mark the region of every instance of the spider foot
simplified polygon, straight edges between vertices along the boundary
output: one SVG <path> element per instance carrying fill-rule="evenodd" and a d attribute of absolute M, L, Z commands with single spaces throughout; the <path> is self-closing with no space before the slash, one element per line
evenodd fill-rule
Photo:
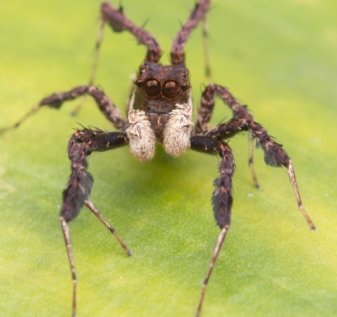
<path fill-rule="evenodd" d="M 86 200 L 85 203 L 86 207 L 93 212 L 93 213 L 106 227 L 114 236 L 117 241 L 124 250 L 127 256 L 131 256 L 132 255 L 132 251 L 130 249 L 127 245 L 121 238 L 114 227 L 107 221 L 103 215 L 97 208 L 90 200 Z"/>

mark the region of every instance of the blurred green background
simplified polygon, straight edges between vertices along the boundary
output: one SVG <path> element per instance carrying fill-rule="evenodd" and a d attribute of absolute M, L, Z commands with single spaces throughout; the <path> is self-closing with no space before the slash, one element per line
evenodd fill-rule
<path fill-rule="evenodd" d="M 333 0 L 240 1 L 236 0 L 215 0 L 209 16 L 210 48 L 213 81 L 227 86 L 243 103 L 247 103 L 255 117 L 284 145 L 294 162 L 304 202 L 319 230 L 311 233 L 299 212 L 285 171 L 264 166 L 262 152 L 256 151 L 256 168 L 262 188 L 258 191 L 252 187 L 247 161 L 247 136 L 238 136 L 230 142 L 236 158 L 237 168 L 234 180 L 234 204 L 231 230 L 211 280 L 204 308 L 204 317 L 231 316 L 337 316 L 336 194 L 337 48 L 337 3 Z M 103 226 L 85 209 L 71 225 L 71 230 L 79 279 L 78 316 L 193 316 L 201 284 L 218 230 L 214 224 L 210 202 L 213 180 L 217 174 L 217 158 L 191 152 L 178 159 L 169 158 L 159 149 L 156 157 L 151 163 L 141 164 L 130 157 L 126 148 L 92 156 L 90 169 L 96 179 L 92 198 L 129 244 L 135 255 L 128 259 Z M 65 148 L 70 135 L 79 124 L 107 129 L 112 128 L 92 103 L 88 102 L 77 118 L 68 115 L 81 101 L 66 104 L 60 111 L 45 109 L 17 130 L 0 137 L 0 244 L 0 316 L 70 316 L 71 281 L 58 218 L 61 194 L 70 170 Z M 99 1 L 72 1 L 15 0 L 0 2 L 0 99 L 1 105 L 0 128 L 13 122 L 44 96 L 87 82 L 97 30 Z M 107 29 L 96 81 L 121 108 L 125 107 L 132 74 L 143 59 L 145 52 L 129 34 L 114 34 Z M 185 21 L 195 1 L 177 1 L 124 0 L 125 13 L 139 25 L 150 18 L 146 27 L 159 41 L 165 52 L 163 62 L 167 63 L 171 42 L 179 28 L 179 21 Z M 198 104 L 203 85 L 207 83 L 203 73 L 203 60 L 200 32 L 198 28 L 187 45 L 187 60 L 191 73 L 194 101 Z M 229 117 L 231 113 L 218 101 L 214 123 Z"/>

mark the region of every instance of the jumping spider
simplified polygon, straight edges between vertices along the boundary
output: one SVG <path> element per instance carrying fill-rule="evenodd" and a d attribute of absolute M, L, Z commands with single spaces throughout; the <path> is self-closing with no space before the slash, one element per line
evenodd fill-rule
<path fill-rule="evenodd" d="M 310 228 L 315 229 L 314 225 L 304 208 L 300 196 L 292 163 L 289 157 L 280 144 L 275 141 L 260 124 L 256 122 L 245 106 L 240 104 L 232 94 L 223 86 L 216 84 L 208 84 L 203 91 L 196 121 L 193 126 L 192 119 L 192 110 L 191 87 L 189 79 L 189 72 L 185 65 L 185 57 L 184 46 L 191 33 L 200 22 L 204 24 L 211 0 L 198 0 L 188 19 L 174 39 L 171 50 L 171 65 L 160 65 L 161 50 L 155 38 L 142 28 L 137 26 L 125 16 L 121 7 L 117 10 L 108 3 L 101 4 L 101 25 L 96 47 L 97 54 L 101 43 L 104 25 L 108 24 L 114 32 L 128 31 L 143 45 L 147 48 L 147 53 L 132 87 L 128 108 L 128 119 L 124 119 L 114 104 L 101 89 L 93 85 L 92 79 L 89 84 L 76 87 L 68 91 L 52 94 L 41 100 L 38 105 L 12 126 L 2 131 L 17 127 L 29 116 L 44 106 L 59 109 L 65 101 L 72 100 L 84 95 L 92 96 L 100 110 L 119 132 L 105 132 L 95 129 L 82 129 L 75 132 L 69 140 L 68 153 L 71 164 L 71 174 L 66 188 L 63 193 L 63 199 L 60 216 L 61 225 L 72 276 L 72 315 L 76 316 L 76 295 L 77 279 L 68 223 L 76 217 L 85 204 L 94 214 L 111 232 L 128 255 L 131 255 L 131 251 L 89 198 L 94 179 L 87 170 L 88 166 L 87 156 L 96 151 L 106 151 L 129 144 L 131 154 L 143 162 L 154 158 L 156 141 L 161 143 L 168 154 L 175 157 L 179 156 L 189 149 L 210 154 L 217 154 L 220 160 L 218 177 L 214 182 L 215 189 L 212 196 L 212 201 L 215 220 L 220 229 L 209 265 L 203 281 L 195 317 L 200 315 L 208 282 L 224 241 L 230 225 L 232 198 L 232 178 L 235 166 L 232 151 L 226 140 L 243 131 L 249 132 L 250 148 L 249 163 L 255 187 L 259 187 L 253 167 L 252 145 L 254 138 L 263 151 L 266 164 L 277 167 L 282 166 L 286 168 L 296 197 L 298 207 L 304 216 Z M 207 127 L 212 115 L 215 96 L 219 97 L 231 110 L 233 114 L 232 118 L 212 129 Z"/>

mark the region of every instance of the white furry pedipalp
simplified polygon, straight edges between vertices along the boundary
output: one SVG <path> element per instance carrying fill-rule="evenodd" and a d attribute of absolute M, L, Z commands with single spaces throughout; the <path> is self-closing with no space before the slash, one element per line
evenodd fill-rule
<path fill-rule="evenodd" d="M 140 160 L 145 161 L 151 160 L 154 156 L 155 152 L 155 144 L 156 140 L 154 132 L 151 127 L 151 124 L 144 111 L 131 109 L 128 113 L 128 119 L 130 126 L 126 130 L 127 135 L 129 139 L 130 151 L 133 156 Z"/>
<path fill-rule="evenodd" d="M 180 104 L 176 104 L 176 108 L 170 112 L 169 118 L 164 130 L 163 135 L 163 143 L 165 151 L 169 154 L 175 157 L 179 156 L 188 149 L 190 148 L 190 138 L 193 124 L 191 120 L 192 116 L 192 103 L 190 98 L 188 103 Z"/>

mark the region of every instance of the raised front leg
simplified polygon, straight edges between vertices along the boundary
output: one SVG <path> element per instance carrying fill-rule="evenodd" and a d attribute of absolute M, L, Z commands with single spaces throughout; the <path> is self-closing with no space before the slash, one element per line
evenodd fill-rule
<path fill-rule="evenodd" d="M 60 108 L 64 102 L 76 99 L 82 96 L 87 95 L 91 96 L 95 101 L 99 109 L 109 121 L 113 124 L 116 129 L 120 130 L 124 130 L 127 126 L 127 122 L 123 119 L 119 110 L 104 92 L 99 88 L 95 86 L 83 85 L 64 92 L 54 93 L 44 98 L 34 107 L 19 120 L 11 126 L 0 130 L 0 134 L 9 130 L 17 128 L 29 117 L 34 114 L 43 107 L 48 107 L 56 109 Z"/>
<path fill-rule="evenodd" d="M 231 148 L 225 142 L 218 142 L 209 138 L 206 136 L 196 136 L 191 138 L 191 148 L 195 150 L 211 154 L 216 153 L 220 156 L 219 177 L 214 182 L 215 189 L 212 196 L 212 201 L 215 220 L 220 229 L 220 232 L 217 238 L 211 259 L 203 281 L 199 300 L 196 312 L 195 317 L 199 317 L 202 309 L 207 287 L 209 281 L 226 236 L 230 226 L 232 201 L 232 177 L 234 173 L 235 166 Z"/>
<path fill-rule="evenodd" d="M 93 213 L 107 228 L 115 237 L 121 246 L 125 251 L 127 255 L 131 255 L 131 251 L 118 235 L 115 230 L 108 222 L 96 207 L 89 199 L 89 197 L 93 183 L 93 178 L 87 170 L 88 165 L 87 156 L 96 151 L 104 151 L 116 148 L 127 144 L 128 140 L 125 132 L 114 132 L 108 133 L 98 130 L 83 129 L 75 132 L 70 140 L 68 148 L 68 153 L 71 164 L 71 174 L 69 179 L 67 188 L 63 191 L 63 201 L 60 214 L 61 227 L 63 234 L 71 272 L 73 286 L 72 289 L 72 317 L 76 316 L 76 303 L 77 277 L 68 223 L 76 217 L 85 204 Z"/>
<path fill-rule="evenodd" d="M 184 47 L 189 37 L 191 32 L 195 29 L 199 22 L 202 21 L 205 23 L 206 14 L 209 9 L 211 0 L 198 0 L 188 19 L 181 29 L 177 34 L 173 42 L 171 50 L 171 64 L 178 64 L 185 63 L 185 56 Z M 206 29 L 204 23 L 204 35 L 206 38 Z M 208 57 L 206 52 L 206 64 Z M 206 70 L 206 73 L 210 70 Z M 207 52 L 207 49 L 204 51 Z"/>
<path fill-rule="evenodd" d="M 134 35 L 139 43 L 144 44 L 147 48 L 147 54 L 145 60 L 149 62 L 153 62 L 157 63 L 161 56 L 161 50 L 158 43 L 152 35 L 141 27 L 137 26 L 125 16 L 123 11 L 123 7 L 121 5 L 118 10 L 108 3 L 102 3 L 101 8 L 102 21 L 108 23 L 114 32 L 118 32 L 127 31 Z"/>

